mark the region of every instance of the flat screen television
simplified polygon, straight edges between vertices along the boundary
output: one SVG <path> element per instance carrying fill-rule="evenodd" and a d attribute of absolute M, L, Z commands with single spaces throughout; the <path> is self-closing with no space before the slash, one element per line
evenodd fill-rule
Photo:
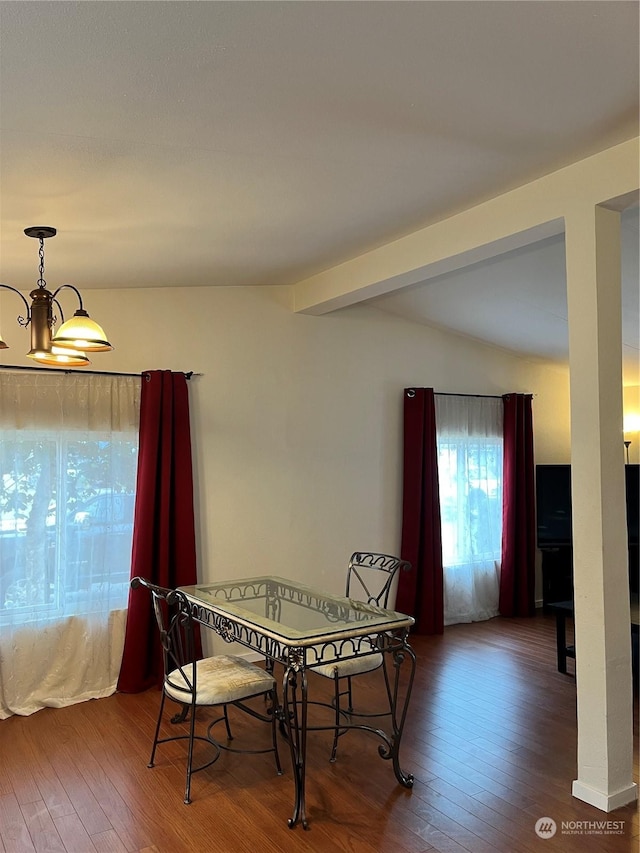
<path fill-rule="evenodd" d="M 537 544 L 539 548 L 547 548 L 569 546 L 572 542 L 571 476 L 570 464 L 536 465 L 536 508 L 537 530 Z"/>
<path fill-rule="evenodd" d="M 572 545 L 571 486 L 571 469 L 569 464 L 536 465 L 536 503 L 537 525 L 537 544 L 540 549 L 567 546 Z M 638 546 L 640 505 L 639 494 L 640 489 L 639 464 L 625 464 L 627 524 L 629 546 Z"/>
<path fill-rule="evenodd" d="M 640 465 L 636 464 L 629 464 L 625 466 L 626 482 L 626 490 L 627 524 L 629 545 L 638 546 L 639 542 L 640 488 Z"/>

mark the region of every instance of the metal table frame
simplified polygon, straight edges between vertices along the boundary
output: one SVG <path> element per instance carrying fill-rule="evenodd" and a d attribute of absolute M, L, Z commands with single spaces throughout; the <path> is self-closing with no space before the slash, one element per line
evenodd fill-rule
<path fill-rule="evenodd" d="M 407 789 L 413 786 L 414 776 L 403 771 L 400 765 L 399 753 L 416 667 L 416 657 L 408 641 L 409 631 L 415 620 L 410 616 L 315 590 L 291 580 L 272 576 L 253 578 L 184 587 L 180 588 L 189 600 L 193 618 L 201 624 L 212 629 L 227 642 L 236 642 L 264 656 L 271 672 L 276 662 L 283 664 L 282 699 L 277 712 L 290 747 L 295 789 L 293 813 L 287 824 L 293 829 L 299 822 L 307 830 L 306 799 L 306 766 L 307 732 L 311 730 L 333 730 L 336 725 L 308 727 L 308 704 L 307 671 L 318 665 L 382 652 L 384 676 L 389 707 L 390 731 L 345 721 L 339 728 L 365 730 L 377 736 L 382 742 L 377 749 L 381 758 L 391 761 L 397 781 Z M 400 689 L 400 677 L 404 662 L 408 662 L 408 679 L 402 696 Z"/>

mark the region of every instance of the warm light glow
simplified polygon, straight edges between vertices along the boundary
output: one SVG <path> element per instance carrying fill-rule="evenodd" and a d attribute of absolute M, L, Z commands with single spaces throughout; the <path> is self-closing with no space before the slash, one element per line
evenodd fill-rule
<path fill-rule="evenodd" d="M 628 413 L 624 415 L 623 424 L 623 429 L 624 433 L 635 433 L 640 432 L 640 413 Z"/>
<path fill-rule="evenodd" d="M 32 350 L 26 355 L 41 364 L 55 365 L 53 366 L 82 367 L 91 363 L 86 355 L 82 352 L 69 349 L 64 349 L 54 346 L 52 346 L 50 351 L 46 350 Z"/>
<path fill-rule="evenodd" d="M 81 309 L 78 309 L 72 318 L 64 322 L 52 339 L 52 344 L 65 349 L 80 350 L 89 352 L 108 351 L 113 349 L 107 339 L 104 330 Z"/>

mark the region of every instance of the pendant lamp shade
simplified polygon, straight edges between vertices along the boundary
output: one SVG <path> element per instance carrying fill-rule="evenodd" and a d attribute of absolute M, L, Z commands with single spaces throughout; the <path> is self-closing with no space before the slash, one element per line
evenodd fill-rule
<path fill-rule="evenodd" d="M 53 346 L 63 349 L 80 350 L 86 352 L 110 351 L 114 348 L 108 341 L 102 327 L 92 320 L 84 309 L 78 309 L 72 318 L 63 323 L 53 337 L 51 342 Z"/>
<path fill-rule="evenodd" d="M 91 363 L 84 353 L 67 348 L 63 349 L 52 345 L 49 349 L 45 350 L 33 349 L 27 353 L 27 357 L 31 358 L 39 363 L 63 367 L 83 367 Z"/>

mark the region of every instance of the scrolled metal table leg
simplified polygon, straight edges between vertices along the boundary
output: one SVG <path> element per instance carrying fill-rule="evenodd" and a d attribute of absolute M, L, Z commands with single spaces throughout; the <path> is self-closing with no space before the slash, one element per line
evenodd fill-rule
<path fill-rule="evenodd" d="M 289 665 L 285 671 L 283 679 L 283 716 L 290 748 L 295 787 L 294 798 L 294 807 L 292 816 L 288 821 L 288 827 L 292 829 L 300 822 L 305 830 L 309 828 L 306 813 L 305 791 L 306 773 L 307 700 L 307 678 L 304 669 L 299 670 Z M 298 687 L 302 696 L 298 697 Z"/>
<path fill-rule="evenodd" d="M 384 672 L 390 706 L 392 728 L 391 747 L 388 748 L 384 745 L 379 746 L 379 753 L 383 759 L 391 760 L 396 778 L 401 785 L 407 788 L 413 788 L 414 778 L 413 774 L 405 773 L 400 766 L 399 753 L 403 730 L 409 705 L 416 668 L 416 656 L 405 636 L 400 647 L 387 650 L 384 656 Z M 408 657 L 410 664 L 409 679 L 399 715 L 398 701 L 401 666 Z M 394 674 L 393 685 L 389 677 L 388 666 L 388 655 L 393 657 Z"/>

